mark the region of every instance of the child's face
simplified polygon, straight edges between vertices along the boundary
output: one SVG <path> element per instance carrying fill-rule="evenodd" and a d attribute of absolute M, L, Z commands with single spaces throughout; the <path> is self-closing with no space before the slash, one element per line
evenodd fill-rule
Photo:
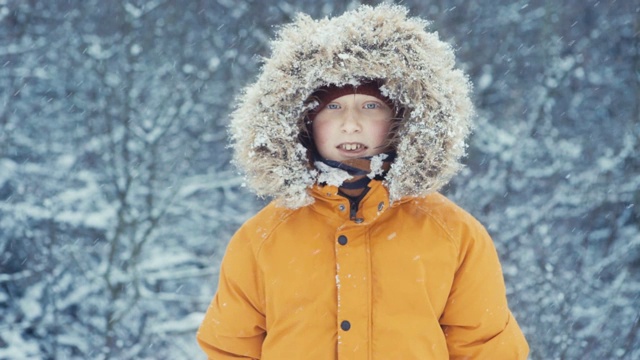
<path fill-rule="evenodd" d="M 328 160 L 342 161 L 350 159 L 376 155 L 387 151 L 387 142 L 392 122 L 392 109 L 381 100 L 373 96 L 361 94 L 349 94 L 335 99 L 318 112 L 313 121 L 313 139 L 321 156 Z"/>

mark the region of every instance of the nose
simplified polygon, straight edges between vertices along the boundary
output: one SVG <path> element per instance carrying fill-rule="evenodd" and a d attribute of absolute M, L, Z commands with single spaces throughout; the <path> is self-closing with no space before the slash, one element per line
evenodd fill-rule
<path fill-rule="evenodd" d="M 360 120 L 357 113 L 353 109 L 349 109 L 344 115 L 344 118 L 342 119 L 341 130 L 344 133 L 356 133 L 362 131 Z"/>

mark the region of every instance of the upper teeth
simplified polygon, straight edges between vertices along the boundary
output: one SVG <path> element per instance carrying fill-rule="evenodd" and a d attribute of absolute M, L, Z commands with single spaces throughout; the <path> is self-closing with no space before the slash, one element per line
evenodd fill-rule
<path fill-rule="evenodd" d="M 361 148 L 363 146 L 360 144 L 343 144 L 342 147 L 345 150 L 357 150 Z"/>

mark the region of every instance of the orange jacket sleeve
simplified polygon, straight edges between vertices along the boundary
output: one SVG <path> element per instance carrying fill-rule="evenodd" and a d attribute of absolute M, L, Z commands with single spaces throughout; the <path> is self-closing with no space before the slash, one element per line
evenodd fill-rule
<path fill-rule="evenodd" d="M 265 324 L 263 290 L 261 272 L 257 265 L 254 251 L 245 226 L 234 235 L 228 246 L 222 262 L 217 292 L 212 301 L 197 334 L 198 343 L 210 359 L 259 359 L 261 355 L 262 344 L 265 337 Z"/>
<path fill-rule="evenodd" d="M 482 225 L 473 218 L 465 228 L 458 229 L 459 249 L 459 265 L 447 303 L 440 322 L 446 336 L 450 359 L 526 359 L 529 349 L 526 341 L 515 319 L 511 314 L 507 304 L 506 292 L 502 273 L 497 253 L 490 237 Z"/>

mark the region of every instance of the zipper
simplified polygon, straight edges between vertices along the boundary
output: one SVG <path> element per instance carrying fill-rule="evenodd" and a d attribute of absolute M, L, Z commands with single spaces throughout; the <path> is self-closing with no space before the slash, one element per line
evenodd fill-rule
<path fill-rule="evenodd" d="M 363 199 L 370 189 L 369 187 L 366 187 L 361 194 L 354 198 L 349 196 L 345 196 L 348 198 L 350 207 L 350 220 L 354 221 L 356 223 L 362 223 L 365 219 L 356 217 L 359 208 L 359 204 L 362 199 Z"/>
<path fill-rule="evenodd" d="M 353 199 L 349 199 L 350 205 L 350 220 L 355 221 L 356 221 L 356 216 L 359 206 L 359 201 L 357 201 Z"/>

